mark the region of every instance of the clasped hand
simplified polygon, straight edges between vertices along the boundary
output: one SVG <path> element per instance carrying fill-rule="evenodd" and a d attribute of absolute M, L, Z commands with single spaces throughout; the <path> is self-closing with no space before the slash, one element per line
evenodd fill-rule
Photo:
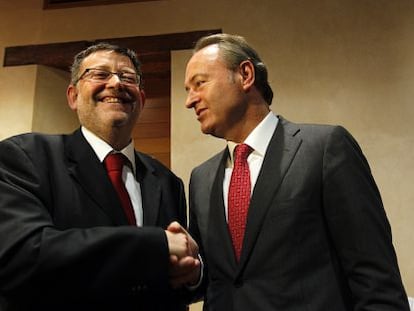
<path fill-rule="evenodd" d="M 177 222 L 172 222 L 168 227 L 166 231 L 165 230 L 168 242 L 170 257 L 170 283 L 173 288 L 178 288 L 184 285 L 188 285 L 189 286 L 197 284 L 200 276 L 201 263 L 198 257 L 199 251 L 198 245 L 188 232 Z"/>

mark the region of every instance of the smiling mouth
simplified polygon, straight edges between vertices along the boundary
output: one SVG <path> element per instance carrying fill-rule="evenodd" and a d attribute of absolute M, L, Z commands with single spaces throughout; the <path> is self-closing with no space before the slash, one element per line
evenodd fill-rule
<path fill-rule="evenodd" d="M 106 98 L 102 98 L 101 101 L 107 103 L 117 103 L 122 104 L 127 103 L 126 100 L 118 97 L 104 97 Z"/>

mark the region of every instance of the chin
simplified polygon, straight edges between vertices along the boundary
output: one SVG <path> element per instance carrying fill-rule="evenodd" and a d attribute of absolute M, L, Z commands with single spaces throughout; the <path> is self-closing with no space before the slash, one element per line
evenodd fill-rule
<path fill-rule="evenodd" d="M 200 128 L 203 134 L 212 134 L 212 132 L 213 132 L 211 128 L 207 126 L 203 126 L 203 124 L 201 124 Z"/>
<path fill-rule="evenodd" d="M 220 135 L 218 135 L 214 129 L 215 128 L 207 127 L 201 127 L 201 129 L 202 133 L 207 135 L 211 135 L 215 137 L 222 138 Z"/>
<path fill-rule="evenodd" d="M 128 125 L 130 122 L 130 118 L 126 116 L 121 117 L 113 118 L 112 121 L 113 126 L 118 127 L 120 127 Z"/>

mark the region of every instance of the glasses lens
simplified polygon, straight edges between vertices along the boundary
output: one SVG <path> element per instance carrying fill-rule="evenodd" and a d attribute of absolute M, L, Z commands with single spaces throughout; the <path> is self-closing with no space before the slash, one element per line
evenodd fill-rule
<path fill-rule="evenodd" d="M 91 68 L 87 68 L 77 81 L 84 79 L 94 82 L 102 83 L 106 82 L 111 79 L 113 75 L 117 75 L 121 83 L 125 84 L 134 85 L 140 85 L 140 77 L 138 74 L 130 72 L 120 72 L 116 73 L 101 69 Z"/>
<path fill-rule="evenodd" d="M 85 78 L 88 79 L 95 81 L 105 81 L 109 79 L 112 75 L 112 73 L 104 70 L 96 69 L 89 69 L 87 73 L 85 74 Z"/>
<path fill-rule="evenodd" d="M 138 75 L 134 73 L 130 73 L 124 72 L 123 73 L 119 73 L 118 75 L 120 79 L 123 83 L 130 84 L 139 84 Z"/>
<path fill-rule="evenodd" d="M 128 72 L 124 72 L 114 73 L 106 70 L 100 69 L 91 68 L 86 70 L 84 74 L 80 77 L 86 79 L 87 79 L 94 82 L 98 82 L 102 83 L 107 81 L 111 79 L 113 75 L 117 75 L 120 81 L 125 84 L 137 85 L 140 83 L 140 79 L 138 75 L 136 73 Z"/>

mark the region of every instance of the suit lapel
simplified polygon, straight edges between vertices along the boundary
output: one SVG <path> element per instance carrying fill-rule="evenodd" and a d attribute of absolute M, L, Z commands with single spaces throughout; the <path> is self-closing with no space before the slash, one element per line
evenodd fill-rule
<path fill-rule="evenodd" d="M 212 186 L 211 193 L 209 210 L 210 208 L 208 228 L 208 245 L 209 251 L 207 255 L 217 257 L 209 261 L 212 262 L 220 262 L 220 268 L 224 268 L 224 270 L 232 274 L 235 268 L 236 262 L 231 239 L 225 215 L 225 209 L 223 199 L 223 182 L 225 170 L 225 163 L 228 157 L 228 150 L 226 148 L 220 161 L 215 179 Z"/>
<path fill-rule="evenodd" d="M 155 174 L 155 171 L 153 167 L 140 153 L 136 152 L 136 173 L 137 179 L 140 184 L 141 190 L 143 213 L 143 226 L 153 225 L 157 225 L 157 222 L 160 208 L 161 196 L 161 187 L 158 179 Z"/>
<path fill-rule="evenodd" d="M 243 247 L 241 256 L 239 269 L 242 270 L 252 251 L 270 205 L 275 196 L 290 165 L 300 145 L 302 140 L 294 135 L 300 130 L 280 117 L 279 124 L 274 133 L 267 150 L 252 196 L 249 208 Z"/>
<path fill-rule="evenodd" d="M 84 137 L 79 129 L 69 136 L 65 145 L 65 151 L 68 162 L 68 170 L 71 175 L 80 185 L 90 197 L 109 217 L 114 223 L 114 225 L 127 225 L 127 220 L 117 196 L 107 175 L 104 167 L 97 157 L 95 153 Z"/>

